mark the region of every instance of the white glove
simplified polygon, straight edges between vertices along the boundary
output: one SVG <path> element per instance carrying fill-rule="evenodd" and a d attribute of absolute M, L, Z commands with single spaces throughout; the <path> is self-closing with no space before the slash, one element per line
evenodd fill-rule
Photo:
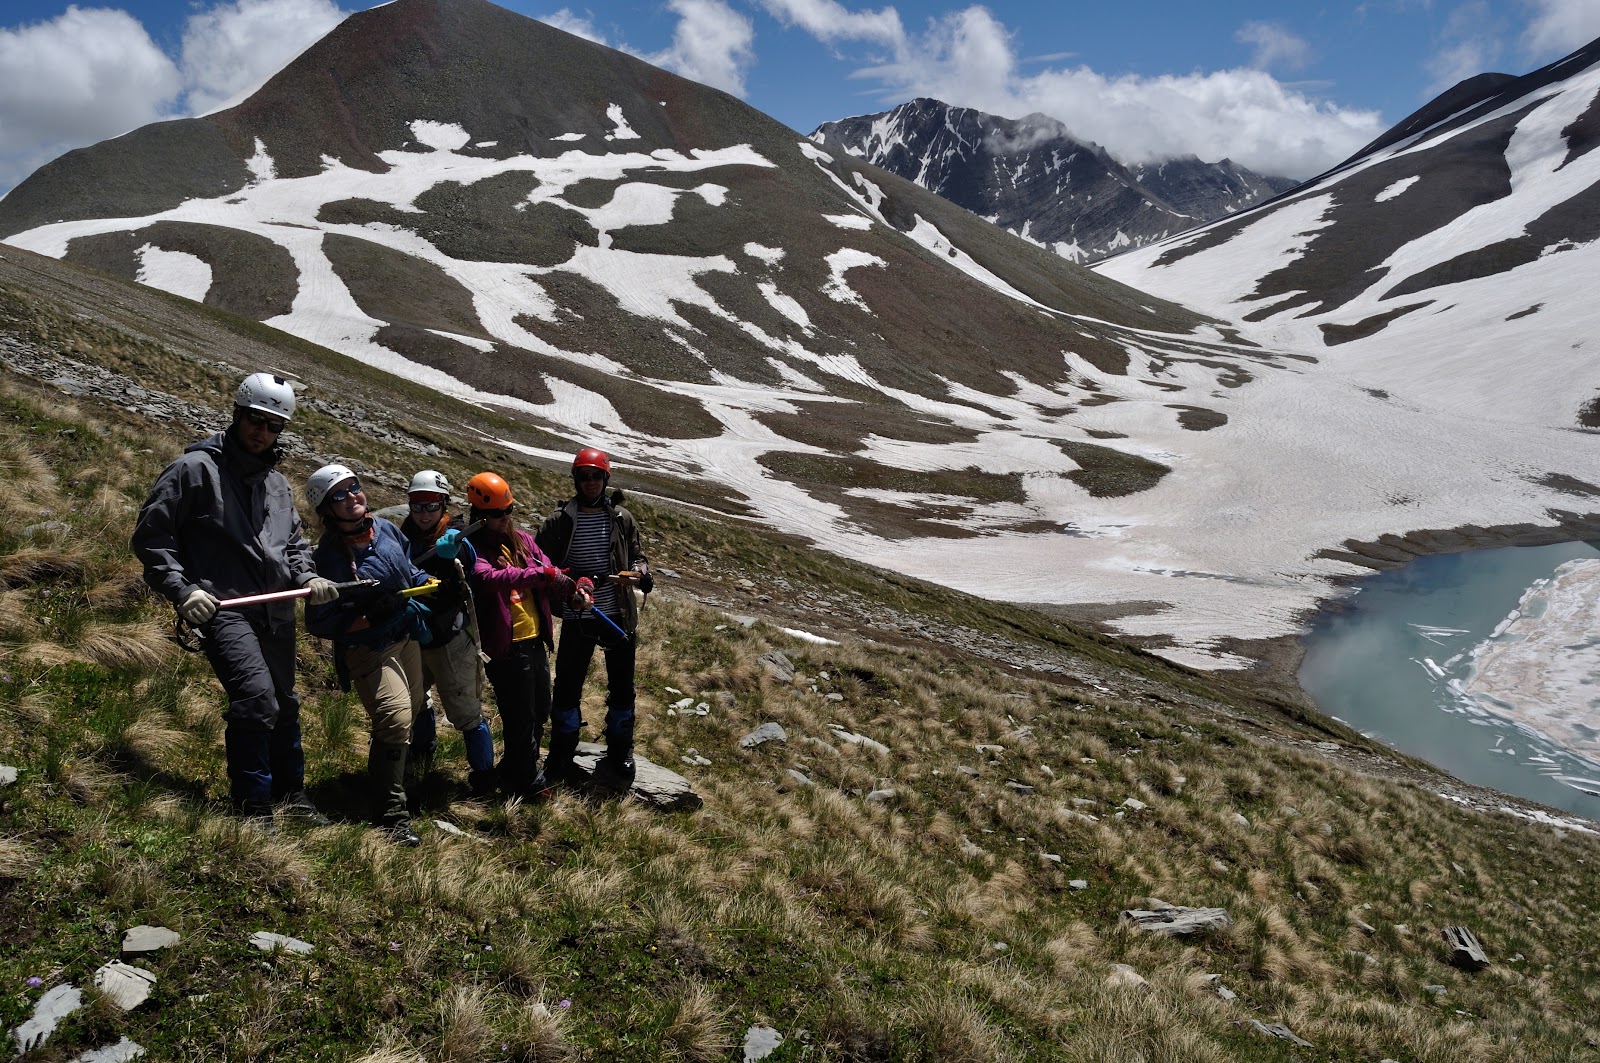
<path fill-rule="evenodd" d="M 177 612 L 184 621 L 193 626 L 198 626 L 207 622 L 216 614 L 219 602 L 218 598 L 201 588 L 193 587 L 176 606 Z"/>
<path fill-rule="evenodd" d="M 320 576 L 313 576 L 304 586 L 309 589 L 310 593 L 307 600 L 310 605 L 322 605 L 334 601 L 340 593 L 336 584 L 332 581 Z"/>

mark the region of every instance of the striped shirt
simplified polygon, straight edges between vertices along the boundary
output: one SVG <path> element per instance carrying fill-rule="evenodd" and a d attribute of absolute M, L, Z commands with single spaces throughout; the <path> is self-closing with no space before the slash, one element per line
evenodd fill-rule
<path fill-rule="evenodd" d="M 611 573 L 611 543 L 612 513 L 607 509 L 590 513 L 579 508 L 566 560 L 570 577 L 575 579 L 586 575 L 595 581 L 595 609 L 610 614 L 616 614 L 618 610 L 616 584 L 601 580 Z M 563 614 L 564 620 L 576 617 L 578 613 L 569 608 Z"/>

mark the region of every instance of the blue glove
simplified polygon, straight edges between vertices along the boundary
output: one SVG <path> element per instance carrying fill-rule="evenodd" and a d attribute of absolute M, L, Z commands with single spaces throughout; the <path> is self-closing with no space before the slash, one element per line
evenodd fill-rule
<path fill-rule="evenodd" d="M 429 621 L 431 610 L 423 603 L 415 599 L 411 599 L 406 601 L 406 611 L 409 624 L 408 632 L 412 638 L 422 646 L 428 646 L 433 640 L 432 633 Z"/>
<path fill-rule="evenodd" d="M 460 551 L 462 535 L 460 529 L 450 528 L 436 542 L 434 549 L 437 556 L 445 560 L 454 560 Z"/>

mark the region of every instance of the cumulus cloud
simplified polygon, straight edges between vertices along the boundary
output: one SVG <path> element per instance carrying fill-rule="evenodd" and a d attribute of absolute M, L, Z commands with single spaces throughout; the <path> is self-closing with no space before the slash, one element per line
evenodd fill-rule
<path fill-rule="evenodd" d="M 1263 70 L 1278 69 L 1292 71 L 1304 69 L 1311 61 L 1311 50 L 1307 42 L 1279 24 L 1261 21 L 1249 21 L 1236 32 L 1236 40 L 1254 48 L 1249 66 Z"/>
<path fill-rule="evenodd" d="M 243 101 L 273 75 L 341 22 L 345 15 L 332 0 L 234 0 L 194 14 L 188 19 L 182 40 L 181 65 L 188 92 L 185 109 L 191 114 L 202 114 Z"/>
<path fill-rule="evenodd" d="M 122 10 L 70 8 L 50 21 L 0 31 L 0 190 L 7 189 L 39 166 L 66 151 L 112 137 L 151 122 L 206 113 L 243 99 L 346 17 L 332 0 L 234 0 L 195 12 L 187 19 L 177 59 L 159 49 L 139 20 Z"/>
<path fill-rule="evenodd" d="M 732 10 L 723 0 L 670 0 L 667 7 L 679 17 L 672 44 L 666 50 L 644 57 L 649 61 L 693 80 L 742 96 L 745 90 L 745 73 L 754 61 L 754 26 L 749 18 Z"/>
<path fill-rule="evenodd" d="M 1532 18 L 1522 37 L 1523 49 L 1532 56 L 1542 59 L 1553 59 L 1584 45 L 1600 36 L 1600 3 L 1595 0 L 1524 0 L 1532 13 Z"/>
<path fill-rule="evenodd" d="M 1378 135 L 1384 127 L 1378 112 L 1348 109 L 1310 98 L 1256 68 L 1161 76 L 1107 76 L 1082 65 L 1022 73 L 1013 35 L 985 7 L 973 6 L 933 20 L 922 34 L 903 34 L 889 44 L 893 58 L 857 70 L 853 76 L 878 83 L 886 103 L 922 95 L 1011 117 L 1039 111 L 1063 122 L 1075 136 L 1098 143 L 1119 159 L 1132 164 L 1191 154 L 1211 162 L 1226 157 L 1262 173 L 1302 178 L 1323 171 Z M 802 0 L 762 0 L 766 3 L 798 4 Z"/>
<path fill-rule="evenodd" d="M 177 65 L 155 45 L 140 23 L 123 11 L 71 7 L 50 21 L 0 31 L 0 189 L 6 189 L 34 169 L 67 150 L 113 136 L 168 115 L 183 89 Z"/>

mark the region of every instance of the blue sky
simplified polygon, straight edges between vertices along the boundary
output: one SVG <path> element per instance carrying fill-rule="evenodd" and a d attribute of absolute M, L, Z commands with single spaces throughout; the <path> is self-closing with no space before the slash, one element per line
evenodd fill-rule
<path fill-rule="evenodd" d="M 1454 82 L 1489 69 L 1522 74 L 1600 36 L 1600 0 L 1372 0 L 1292 4 L 1246 0 L 1109 2 L 998 0 L 982 5 L 921 0 L 872 6 L 843 0 L 502 0 L 503 5 L 725 89 L 803 133 L 830 119 L 879 110 L 921 94 L 1014 117 L 1041 110 L 1130 163 L 1191 152 L 1211 161 L 1227 156 L 1263 172 L 1305 177 L 1333 164 Z M 361 4 L 342 0 L 115 0 L 69 5 L 59 0 L 8 0 L 0 12 L 0 191 L 65 150 L 116 135 L 151 121 L 197 114 L 237 101 Z"/>

